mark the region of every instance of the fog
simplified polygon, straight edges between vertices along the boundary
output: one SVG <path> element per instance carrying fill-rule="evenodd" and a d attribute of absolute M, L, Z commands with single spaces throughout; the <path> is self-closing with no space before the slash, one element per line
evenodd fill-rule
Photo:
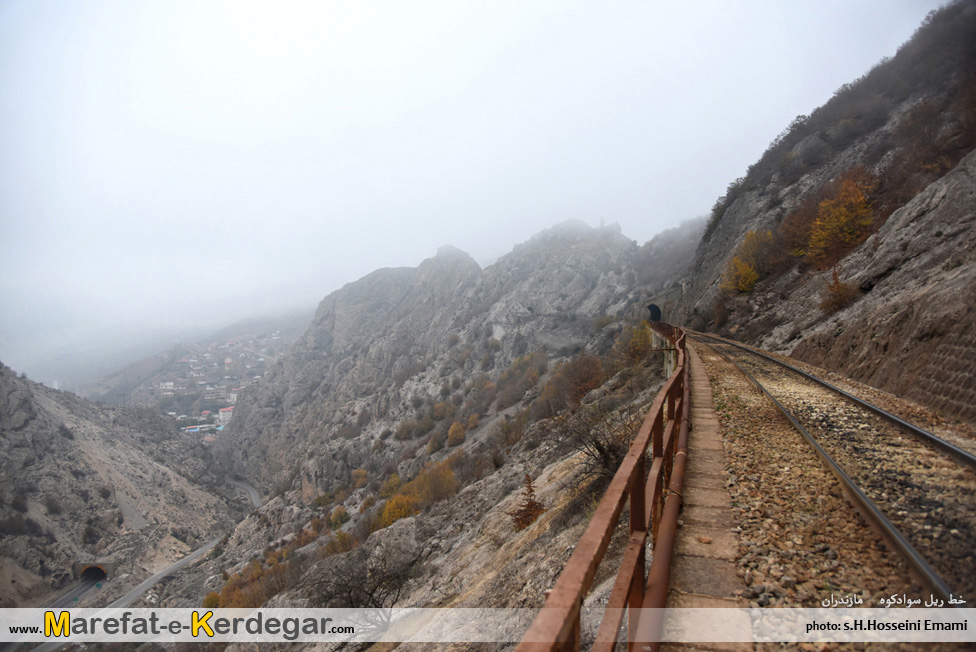
<path fill-rule="evenodd" d="M 0 12 L 0 360 L 31 375 L 41 360 L 67 359 L 95 341 L 198 333 L 248 315 L 313 307 L 327 293 L 380 267 L 415 265 L 445 244 L 457 245 L 485 266 L 536 232 L 569 218 L 620 223 L 624 234 L 640 242 L 685 219 L 704 214 L 796 115 L 808 113 L 906 41 L 936 3 L 923 0 L 822 0 L 806 2 L 391 2 L 186 2 L 5 0 Z"/>

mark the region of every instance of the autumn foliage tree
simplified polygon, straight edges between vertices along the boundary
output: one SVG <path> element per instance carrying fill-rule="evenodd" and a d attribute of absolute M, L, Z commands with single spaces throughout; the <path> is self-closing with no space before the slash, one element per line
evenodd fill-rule
<path fill-rule="evenodd" d="M 398 494 L 388 499 L 386 502 L 379 518 L 378 529 L 387 527 L 396 521 L 411 516 L 417 512 L 415 501 L 412 497 L 406 495 Z"/>
<path fill-rule="evenodd" d="M 653 346 L 652 332 L 646 321 L 623 327 L 614 345 L 614 352 L 617 357 L 622 359 L 624 363 L 629 364 L 643 360 L 650 352 Z"/>
<path fill-rule="evenodd" d="M 746 262 L 755 269 L 760 276 L 764 276 L 771 268 L 774 256 L 773 249 L 773 236 L 771 231 L 762 231 L 750 230 L 746 235 L 743 241 L 737 248 L 736 253 Z"/>
<path fill-rule="evenodd" d="M 862 168 L 856 168 L 847 172 L 837 182 L 835 192 L 819 204 L 818 215 L 812 226 L 808 250 L 811 261 L 821 269 L 825 269 L 832 265 L 866 238 L 870 234 L 873 224 L 873 215 L 869 195 L 874 186 L 874 178 Z"/>
<path fill-rule="evenodd" d="M 592 390 L 600 386 L 603 379 L 601 360 L 595 356 L 583 353 L 575 357 L 564 365 L 562 377 L 564 378 L 567 402 L 574 407 L 578 407 L 584 396 Z"/>
<path fill-rule="evenodd" d="M 720 288 L 726 292 L 738 294 L 751 292 L 759 279 L 759 275 L 754 267 L 737 255 L 734 255 L 728 264 L 721 283 Z"/>
<path fill-rule="evenodd" d="M 459 422 L 454 422 L 449 430 L 447 438 L 447 444 L 452 447 L 459 445 L 465 441 L 466 435 L 464 425 Z"/>
<path fill-rule="evenodd" d="M 729 293 L 747 293 L 752 291 L 756 283 L 771 270 L 774 260 L 773 235 L 771 231 L 748 231 L 743 241 L 736 249 L 732 258 L 728 263 L 720 288 Z"/>
<path fill-rule="evenodd" d="M 806 199 L 791 213 L 780 224 L 776 232 L 777 249 L 780 256 L 778 262 L 784 262 L 805 257 L 807 253 L 812 226 L 817 217 L 820 203 L 824 198 L 818 193 Z"/>
<path fill-rule="evenodd" d="M 585 395 L 603 383 L 603 367 L 599 358 L 589 354 L 581 353 L 575 357 L 556 366 L 538 399 L 532 405 L 531 412 L 533 420 L 552 417 L 567 407 L 577 409 Z"/>
<path fill-rule="evenodd" d="M 826 286 L 823 299 L 820 305 L 821 310 L 827 313 L 835 312 L 842 309 L 857 300 L 861 295 L 861 291 L 854 285 L 841 281 L 836 266 L 832 271 L 831 275 L 832 279 Z"/>
<path fill-rule="evenodd" d="M 602 366 L 598 357 L 584 353 L 581 353 L 569 361 L 564 363 L 557 369 L 552 381 L 565 403 L 574 408 L 578 407 L 583 397 L 602 383 Z"/>
<path fill-rule="evenodd" d="M 435 464 L 428 464 L 411 480 L 397 487 L 387 500 L 372 529 L 379 529 L 387 527 L 399 519 L 408 517 L 436 502 L 454 495 L 457 489 L 457 484 L 450 462 L 446 460 Z M 385 493 L 381 488 L 381 496 Z"/>
<path fill-rule="evenodd" d="M 535 493 L 531 477 L 526 473 L 524 494 L 521 503 L 517 509 L 506 513 L 512 517 L 514 529 L 518 531 L 524 529 L 536 521 L 539 516 L 546 511 L 544 505 L 535 499 Z"/>

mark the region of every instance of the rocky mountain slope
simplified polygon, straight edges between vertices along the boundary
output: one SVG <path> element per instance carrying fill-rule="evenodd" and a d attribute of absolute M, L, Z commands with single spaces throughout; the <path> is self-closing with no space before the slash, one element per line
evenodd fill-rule
<path fill-rule="evenodd" d="M 677 320 L 693 327 L 712 330 L 794 356 L 919 401 L 957 418 L 976 419 L 976 340 L 972 334 L 975 250 L 971 233 L 974 214 L 973 152 L 976 136 L 976 2 L 957 2 L 930 16 L 909 43 L 858 80 L 838 90 L 833 99 L 807 116 L 799 116 L 770 146 L 765 155 L 718 200 L 677 304 Z"/>
<path fill-rule="evenodd" d="M 933 184 L 889 218 L 882 228 L 840 263 L 846 281 L 865 292 L 858 301 L 825 319 L 809 324 L 795 323 L 793 328 L 805 329 L 792 354 L 797 358 L 832 369 L 909 398 L 950 415 L 976 421 L 976 261 L 976 152 L 967 155 L 953 171 Z M 794 297 L 782 309 L 789 310 Z M 768 341 L 774 345 L 775 332 Z"/>
<path fill-rule="evenodd" d="M 534 604 L 566 556 L 657 389 L 662 377 L 662 358 L 653 354 L 644 299 L 683 271 L 674 261 L 689 261 L 702 224 L 686 225 L 641 248 L 614 226 L 595 228 L 571 221 L 539 234 L 483 270 L 464 252 L 447 247 L 415 268 L 382 269 L 327 296 L 309 328 L 283 359 L 240 397 L 231 423 L 214 442 L 214 457 L 226 461 L 226 473 L 244 475 L 271 496 L 267 503 L 239 523 L 205 564 L 182 574 L 159 594 L 163 606 L 197 605 L 226 606 L 336 604 L 335 577 L 349 577 L 358 586 L 369 586 L 378 560 L 403 557 L 405 575 L 382 580 L 399 582 L 398 598 L 402 604 L 492 605 L 503 595 L 513 604 Z M 514 518 L 526 501 L 528 480 L 544 512 L 522 532 L 514 527 Z M 670 249 L 676 257 L 647 254 Z"/>
<path fill-rule="evenodd" d="M 29 381 L 0 364 L 0 581 L 6 588 L 0 602 L 2 607 L 31 606 L 71 581 L 74 562 L 106 558 L 116 563 L 116 574 L 139 577 L 155 571 L 231 525 L 233 512 L 225 500 L 214 493 L 214 466 L 208 450 L 174 428 L 172 421 L 153 411 L 112 409 Z"/>
<path fill-rule="evenodd" d="M 391 606 L 537 606 L 571 552 L 603 490 L 661 384 L 664 370 L 661 357 L 637 350 L 636 357 L 582 397 L 580 406 L 550 417 L 485 420 L 459 444 L 431 452 L 425 447 L 410 453 L 423 456 L 427 462 L 414 474 L 410 457 L 340 491 L 306 504 L 299 489 L 287 489 L 243 520 L 223 542 L 219 552 L 198 567 L 180 575 L 159 594 L 163 606 L 198 606 L 201 595 L 205 606 Z M 599 601 L 607 597 L 614 567 L 611 562 L 597 574 L 599 587 L 587 603 L 587 612 L 600 613 Z M 626 515 L 611 544 L 611 555 L 621 553 L 627 537 Z M 527 480 L 538 506 L 522 528 L 517 519 L 529 500 Z M 388 521 L 389 506 L 414 497 L 421 501 Z M 529 391 L 522 414 L 533 412 L 547 392 Z M 559 367 L 539 381 L 548 388 Z M 604 336 L 597 332 L 587 342 L 596 346 Z M 613 454 L 599 461 L 598 447 Z M 436 492 L 428 501 L 422 494 L 430 488 Z M 603 360 L 613 361 L 613 348 Z"/>
<path fill-rule="evenodd" d="M 380 539 L 369 534 L 399 523 L 391 533 L 420 528 L 417 550 L 433 556 L 446 540 L 428 540 L 430 528 L 448 527 L 454 544 L 483 546 L 456 518 L 491 518 L 492 541 L 504 539 L 526 477 L 555 473 L 561 482 L 540 481 L 539 495 L 569 510 L 561 520 L 581 526 L 579 486 L 598 487 L 568 455 L 575 451 L 549 419 L 584 400 L 605 433 L 624 436 L 653 393 L 661 362 L 650 358 L 635 367 L 626 346 L 647 348 L 650 340 L 633 337 L 646 293 L 633 289 L 638 273 L 658 284 L 683 270 L 677 265 L 660 270 L 646 253 L 660 241 L 640 247 L 614 226 L 596 229 L 572 221 L 542 232 L 484 271 L 465 253 L 447 246 L 415 268 L 380 270 L 327 296 L 304 335 L 241 397 L 232 426 L 210 447 L 183 433 L 157 411 L 147 408 L 112 408 L 38 385 L 4 367 L 0 376 L 2 573 L 18 586 L 5 605 L 30 604 L 69 582 L 74 561 L 96 558 L 115 560 L 118 574 L 136 579 L 175 559 L 212 536 L 230 532 L 205 564 L 156 589 L 164 605 L 197 604 L 207 590 L 227 591 L 254 560 L 285 559 L 293 574 L 307 567 L 314 578 L 314 562 L 362 542 L 366 551 Z M 224 501 L 218 488 L 238 473 L 254 480 L 271 500 L 235 526 L 240 513 Z M 666 233 L 667 247 L 689 261 L 702 222 Z M 418 494 L 412 488 L 433 476 L 443 481 L 439 492 Z M 383 508 L 403 498 L 407 511 L 390 517 Z M 430 511 L 443 521 L 440 526 L 410 514 Z M 288 600 L 301 600 L 300 576 L 283 585 L 299 587 Z M 493 553 L 478 564 L 496 565 Z M 608 388 L 589 391 L 610 377 Z"/>
<path fill-rule="evenodd" d="M 300 490 L 305 502 L 351 481 L 355 469 L 371 467 L 371 475 L 386 464 L 395 464 L 431 433 L 444 435 L 453 422 L 514 417 L 514 407 L 537 382 L 519 388 L 498 386 L 499 377 L 520 357 L 543 350 L 546 363 L 574 355 L 586 347 L 605 352 L 613 342 L 621 317 L 645 313 L 634 270 L 640 248 L 615 226 L 593 229 L 580 223 L 567 223 L 543 232 L 483 271 L 467 254 L 448 247 L 415 268 L 382 269 L 335 292 L 322 302 L 309 329 L 280 364 L 240 400 L 230 427 L 216 443 L 221 458 L 231 459 L 231 469 L 274 491 Z M 400 470 L 411 476 L 427 462 L 427 455 L 422 451 Z M 505 391 L 498 414 L 490 408 Z"/>
<path fill-rule="evenodd" d="M 484 269 L 463 252 L 446 246 L 416 268 L 381 269 L 325 297 L 304 335 L 238 400 L 234 418 L 212 447 L 224 474 L 246 476 L 271 499 L 236 525 L 209 559 L 161 589 L 162 606 L 389 606 L 536 606 L 569 552 L 663 374 L 643 321 L 650 299 L 664 307 L 668 321 L 717 330 L 838 369 L 965 417 L 973 402 L 973 246 L 976 98 L 966 75 L 976 60 L 976 3 L 960 1 L 931 16 L 910 44 L 812 114 L 797 119 L 717 204 L 707 227 L 689 224 L 640 247 L 613 226 L 594 229 L 572 221 L 541 233 Z M 591 600 L 599 601 L 609 572 L 603 569 Z"/>
<path fill-rule="evenodd" d="M 945 410 L 964 415 L 969 395 L 951 388 L 972 386 L 972 270 L 973 172 L 976 131 L 968 72 L 976 57 L 976 3 L 960 1 L 931 16 L 910 44 L 818 110 L 793 122 L 758 163 L 718 201 L 687 272 L 682 265 L 698 232 L 694 224 L 639 247 L 613 227 L 592 229 L 571 222 L 542 233 L 485 269 L 456 249 L 446 248 L 416 268 L 380 270 L 326 297 L 309 328 L 283 359 L 241 397 L 232 423 L 214 445 L 230 473 L 240 473 L 263 487 L 273 498 L 238 526 L 208 565 L 166 596 L 169 605 L 192 604 L 192 596 L 209 591 L 204 603 L 212 606 L 293 605 L 358 606 L 384 596 L 401 604 L 471 606 L 536 604 L 571 548 L 601 484 L 590 455 L 626 440 L 661 375 L 654 362 L 638 363 L 649 347 L 640 325 L 647 300 L 662 304 L 670 321 L 719 330 L 846 371 L 932 404 L 937 393 Z M 517 517 L 532 498 L 542 503 L 527 528 L 518 529 Z M 398 574 L 382 560 L 397 559 Z"/>

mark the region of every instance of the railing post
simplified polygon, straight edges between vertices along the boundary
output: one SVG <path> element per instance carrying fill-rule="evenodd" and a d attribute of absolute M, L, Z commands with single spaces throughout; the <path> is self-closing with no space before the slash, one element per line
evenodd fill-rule
<path fill-rule="evenodd" d="M 630 533 L 645 532 L 649 529 L 646 520 L 646 505 L 645 500 L 647 481 L 646 455 L 642 454 L 636 466 L 635 477 L 630 496 Z M 629 614 L 636 614 L 643 604 L 645 584 L 644 580 L 646 561 L 645 546 L 641 546 L 636 563 L 637 572 L 634 573 L 628 593 L 627 605 L 628 609 L 628 641 L 633 641 L 636 633 L 637 617 L 631 618 Z M 632 648 L 633 643 L 629 643 L 628 649 Z"/>
<path fill-rule="evenodd" d="M 680 429 L 680 421 L 684 409 L 685 389 L 685 382 L 684 372 L 677 376 L 677 381 L 674 385 L 674 401 L 673 408 L 669 403 L 669 408 L 673 410 L 673 418 L 677 419 L 675 432 L 676 434 L 672 441 L 672 456 L 678 447 L 678 438 L 677 434 Z"/>
<path fill-rule="evenodd" d="M 630 492 L 630 533 L 641 531 L 645 531 L 647 527 L 645 520 L 645 496 L 647 479 L 646 462 L 646 455 L 642 454 L 637 462 L 635 470 L 635 479 Z"/>
<path fill-rule="evenodd" d="M 680 383 L 681 377 L 680 373 L 668 394 L 667 401 L 667 418 L 668 422 L 674 421 L 675 411 L 675 405 L 677 393 L 681 390 L 676 391 L 676 386 Z"/>
<path fill-rule="evenodd" d="M 560 648 L 562 652 L 579 652 L 580 646 L 580 635 L 581 601 L 578 599 L 574 609 L 574 622 L 573 622 L 569 640 L 565 641 Z"/>
<path fill-rule="evenodd" d="M 654 418 L 652 425 L 652 457 L 655 459 L 662 457 L 663 453 L 663 419 L 659 416 Z"/>
<path fill-rule="evenodd" d="M 657 474 L 655 487 L 652 495 L 654 501 L 651 507 L 651 515 L 652 519 L 651 528 L 651 535 L 652 542 L 656 542 L 657 539 L 664 496 L 664 489 L 666 485 L 664 482 L 664 472 Z"/>

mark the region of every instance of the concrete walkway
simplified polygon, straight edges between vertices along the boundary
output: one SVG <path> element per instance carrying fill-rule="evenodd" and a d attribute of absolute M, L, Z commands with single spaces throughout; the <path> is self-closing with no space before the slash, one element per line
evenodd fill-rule
<path fill-rule="evenodd" d="M 736 572 L 738 549 L 737 535 L 730 530 L 734 526 L 730 495 L 725 485 L 725 467 L 722 434 L 714 407 L 711 385 L 700 357 L 689 342 L 688 351 L 691 368 L 691 415 L 692 429 L 689 434 L 688 453 L 682 511 L 679 522 L 668 602 L 668 608 L 748 608 L 748 603 L 738 596 L 746 587 Z M 742 643 L 696 643 L 692 644 L 669 644 L 661 647 L 665 650 L 753 650 L 753 645 Z"/>

